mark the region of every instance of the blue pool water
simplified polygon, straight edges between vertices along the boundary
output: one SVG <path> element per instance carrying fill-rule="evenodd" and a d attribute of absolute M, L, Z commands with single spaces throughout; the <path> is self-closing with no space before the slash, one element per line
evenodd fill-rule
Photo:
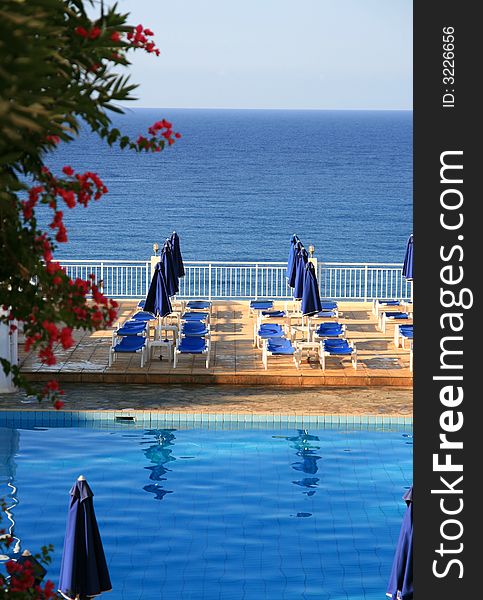
<path fill-rule="evenodd" d="M 15 524 L 14 533 L 22 548 L 37 549 L 43 544 L 54 543 L 55 549 L 48 576 L 57 581 L 70 488 L 79 474 L 84 474 L 94 490 L 95 507 L 114 588 L 110 599 L 242 600 L 370 600 L 383 599 L 405 504 L 400 498 L 412 481 L 412 441 L 410 432 L 402 428 L 383 430 L 328 426 L 324 429 L 297 429 L 295 425 L 269 426 L 250 429 L 226 426 L 216 430 L 194 425 L 176 429 L 159 423 L 155 429 L 115 425 L 57 428 L 27 426 L 0 427 L 0 495 L 7 499 Z"/>
<path fill-rule="evenodd" d="M 134 139 L 159 118 L 166 116 L 183 136 L 172 148 L 161 154 L 140 154 L 109 147 L 85 131 L 75 143 L 60 146 L 47 162 L 56 174 L 67 164 L 80 171 L 94 170 L 102 177 L 110 191 L 102 200 L 86 209 L 65 210 L 70 243 L 59 247 L 58 257 L 67 258 L 148 259 L 154 242 L 160 242 L 175 229 L 180 233 L 184 257 L 191 260 L 286 260 L 290 236 L 297 232 L 305 245 L 314 244 L 318 258 L 327 261 L 402 262 L 408 237 L 412 230 L 412 111 L 189 110 L 135 109 L 122 116 L 113 116 L 115 124 Z"/>

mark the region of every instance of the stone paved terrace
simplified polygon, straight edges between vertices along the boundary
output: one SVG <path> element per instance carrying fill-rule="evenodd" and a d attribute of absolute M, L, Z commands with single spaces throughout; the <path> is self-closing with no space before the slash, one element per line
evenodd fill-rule
<path fill-rule="evenodd" d="M 126 384 L 121 386 L 108 384 L 65 384 L 65 411 L 115 412 L 124 411 L 128 414 L 137 410 L 160 413 L 211 414 L 222 414 L 227 421 L 235 415 L 293 415 L 297 416 L 318 415 L 347 415 L 360 416 L 375 415 L 385 417 L 403 417 L 409 420 L 412 416 L 412 388 L 377 387 L 369 388 L 332 387 L 302 388 L 255 386 L 250 387 L 223 385 L 188 385 L 177 384 L 155 385 Z M 9 394 L 0 394 L 0 411 L 55 411 L 50 403 L 45 401 L 40 404 L 35 400 L 27 398 L 21 393 Z"/>
<path fill-rule="evenodd" d="M 248 303 L 240 301 L 214 301 L 212 315 L 212 343 L 211 366 L 206 370 L 202 356 L 181 356 L 175 370 L 166 358 L 159 360 L 158 355 L 141 369 L 139 355 L 129 354 L 120 355 L 112 367 L 108 367 L 108 353 L 111 343 L 112 329 L 89 333 L 75 332 L 76 345 L 67 351 L 57 348 L 58 364 L 51 367 L 40 364 L 34 354 L 20 354 L 22 371 L 33 381 L 44 381 L 56 376 L 62 383 L 183 384 L 220 384 L 240 386 L 341 387 L 371 387 L 386 386 L 400 388 L 412 388 L 412 375 L 409 370 L 409 351 L 395 348 L 393 341 L 394 327 L 390 325 L 386 333 L 379 331 L 369 303 L 340 303 L 340 322 L 347 324 L 347 337 L 356 343 L 358 354 L 358 367 L 356 372 L 348 359 L 330 358 L 324 373 L 318 361 L 304 359 L 299 372 L 290 357 L 269 360 L 269 369 L 265 371 L 261 359 L 261 350 L 253 348 L 253 319 L 249 315 Z M 119 318 L 122 322 L 134 312 L 137 302 L 121 302 Z"/>

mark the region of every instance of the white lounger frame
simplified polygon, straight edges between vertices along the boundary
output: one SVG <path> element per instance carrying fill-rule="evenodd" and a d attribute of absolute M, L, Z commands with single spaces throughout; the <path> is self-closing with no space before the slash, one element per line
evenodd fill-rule
<path fill-rule="evenodd" d="M 261 338 L 258 334 L 259 329 L 262 323 L 266 323 L 266 321 L 263 321 L 259 318 L 257 318 L 254 324 L 253 337 L 253 348 L 263 349 L 263 341 L 267 338 Z M 273 321 L 274 323 L 282 325 L 282 329 L 285 335 L 287 335 L 289 331 L 287 325 Z"/>
<path fill-rule="evenodd" d="M 318 336 L 317 337 L 316 332 L 315 328 L 312 332 L 312 339 L 308 341 L 321 341 L 327 339 L 342 339 L 346 337 L 346 324 L 341 324 L 342 332 L 340 335 L 334 336 Z"/>
<path fill-rule="evenodd" d="M 204 338 L 206 343 L 205 348 L 202 352 L 191 353 L 187 352 L 182 352 L 179 350 L 179 346 L 184 336 L 183 336 L 177 340 L 173 355 L 173 368 L 176 368 L 178 363 L 178 355 L 188 354 L 192 356 L 202 355 L 206 356 L 205 364 L 205 368 L 208 369 L 210 364 L 211 339 L 209 333 L 208 335 L 202 337 Z"/>
<path fill-rule="evenodd" d="M 381 311 L 387 310 L 389 311 L 393 309 L 402 308 L 406 312 L 404 307 L 406 303 L 401 299 L 394 298 L 390 300 L 400 303 L 397 305 L 388 305 L 383 302 L 378 298 L 375 298 L 372 303 L 372 313 L 378 320 Z"/>
<path fill-rule="evenodd" d="M 408 340 L 411 342 L 413 338 L 409 338 L 405 336 L 400 333 L 400 324 L 396 324 L 395 326 L 394 335 L 394 344 L 397 349 L 401 346 L 404 350 L 405 346 L 405 341 Z"/>
<path fill-rule="evenodd" d="M 321 340 L 319 354 L 321 367 L 325 372 L 326 364 L 326 357 L 333 357 L 341 359 L 348 357 L 350 357 L 354 370 L 357 370 L 357 351 L 355 343 L 351 341 L 348 342 L 349 346 L 353 349 L 352 353 L 350 355 L 346 354 L 342 354 L 340 355 L 336 354 L 332 354 L 329 352 L 325 352 L 323 344 L 324 340 Z"/>
<path fill-rule="evenodd" d="M 400 323 L 408 324 L 412 324 L 412 316 L 408 314 L 408 318 L 404 319 L 399 319 L 392 317 L 387 317 L 385 312 L 381 312 L 379 319 L 379 326 L 380 330 L 384 333 L 386 332 L 387 324 L 390 323 L 402 324 Z M 405 311 L 388 311 L 391 312 L 407 312 Z"/>
<path fill-rule="evenodd" d="M 268 340 L 264 338 L 262 349 L 262 362 L 266 371 L 268 368 L 268 357 L 283 358 L 287 358 L 291 356 L 296 367 L 298 371 L 300 367 L 299 351 L 295 348 L 295 352 L 291 355 L 274 354 L 268 350 Z"/>
<path fill-rule="evenodd" d="M 144 346 L 140 349 L 127 352 L 116 352 L 114 348 L 115 344 L 114 340 L 115 338 L 113 334 L 113 344 L 109 350 L 108 363 L 110 368 L 117 359 L 117 354 L 141 354 L 141 363 L 140 365 L 142 369 L 149 360 L 149 339 L 143 335 L 145 341 Z"/>

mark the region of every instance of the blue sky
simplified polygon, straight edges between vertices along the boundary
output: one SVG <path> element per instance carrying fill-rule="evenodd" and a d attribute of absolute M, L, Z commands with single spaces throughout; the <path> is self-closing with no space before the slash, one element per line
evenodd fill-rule
<path fill-rule="evenodd" d="M 133 81 L 140 83 L 137 106 L 152 107 L 335 109 L 412 109 L 412 0 L 194 0 L 119 0 L 120 9 L 132 14 L 131 22 L 152 28 L 161 54 L 159 58 L 139 52 L 135 56 L 132 69 Z"/>

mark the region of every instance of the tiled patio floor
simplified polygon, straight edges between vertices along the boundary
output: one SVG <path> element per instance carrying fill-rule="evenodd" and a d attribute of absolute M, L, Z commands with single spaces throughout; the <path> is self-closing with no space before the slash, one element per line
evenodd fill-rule
<path fill-rule="evenodd" d="M 212 318 L 212 344 L 211 365 L 209 369 L 204 369 L 204 359 L 199 356 L 180 356 L 179 366 L 175 370 L 166 358 L 160 361 L 157 356 L 141 369 L 139 355 L 121 355 L 112 367 L 108 367 L 108 353 L 111 343 L 112 330 L 105 330 L 89 333 L 79 331 L 75 333 L 76 346 L 67 351 L 57 349 L 58 363 L 51 367 L 40 364 L 34 354 L 21 354 L 22 371 L 33 381 L 44 381 L 54 376 L 65 383 L 198 384 L 212 384 L 311 387 L 326 386 L 371 387 L 375 386 L 412 387 L 412 375 L 409 370 L 409 351 L 395 348 L 393 341 L 393 325 L 384 333 L 379 331 L 369 303 L 340 303 L 341 315 L 338 321 L 347 324 L 347 337 L 356 343 L 358 355 L 358 371 L 353 369 L 349 360 L 340 361 L 336 358 L 329 359 L 325 373 L 317 360 L 308 362 L 305 358 L 298 372 L 290 358 L 272 359 L 266 372 L 263 367 L 260 350 L 253 348 L 253 320 L 249 315 L 248 302 L 214 302 Z M 121 302 L 120 321 L 125 320 L 135 310 L 136 302 Z"/>

